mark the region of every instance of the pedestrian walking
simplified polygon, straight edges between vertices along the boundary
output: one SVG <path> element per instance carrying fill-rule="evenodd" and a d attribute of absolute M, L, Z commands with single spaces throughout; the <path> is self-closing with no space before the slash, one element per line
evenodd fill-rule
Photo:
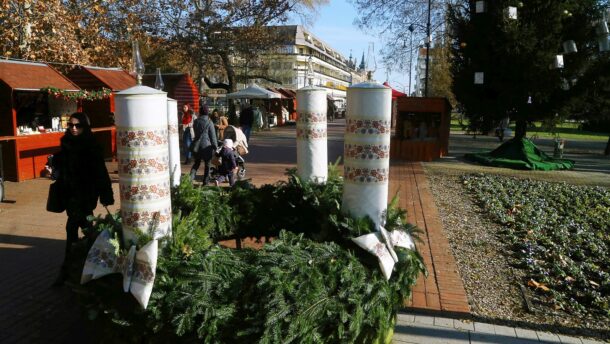
<path fill-rule="evenodd" d="M 60 183 L 61 197 L 62 201 L 65 206 L 67 215 L 66 231 L 67 235 L 64 260 L 58 277 L 54 285 L 61 285 L 66 278 L 69 265 L 71 261 L 72 246 L 78 239 L 79 235 L 78 230 L 88 228 L 90 224 L 86 217 L 92 216 L 99 200 L 102 205 L 106 206 L 114 204 L 113 192 L 109 175 L 104 160 L 101 147 L 97 142 L 91 130 L 89 119 L 85 113 L 78 112 L 71 115 L 68 124 L 68 128 L 60 141 L 60 152 L 54 155 L 52 167 L 54 175 L 57 179 L 56 183 Z"/>
<path fill-rule="evenodd" d="M 240 128 L 244 133 L 248 141 L 249 141 L 250 136 L 254 119 L 254 110 L 253 108 L 250 104 L 249 106 L 242 110 L 239 119 L 240 124 Z"/>
<path fill-rule="evenodd" d="M 185 153 L 185 160 L 184 164 L 189 164 L 191 159 L 192 154 L 190 150 L 191 145 L 195 136 L 193 127 L 195 119 L 193 112 L 190 107 L 190 104 L 186 103 L 183 107 L 181 119 L 181 126 L 183 142 L 183 145 Z"/>
<path fill-rule="evenodd" d="M 221 111 L 220 111 L 216 109 L 212 111 L 212 120 L 214 123 L 218 140 L 222 141 L 224 138 L 224 130 L 227 128 L 228 124 L 228 120 Z"/>
<path fill-rule="evenodd" d="M 209 181 L 211 164 L 211 160 L 216 149 L 218 143 L 213 122 L 210 119 L 204 107 L 201 107 L 199 117 L 195 120 L 194 124 L 195 138 L 190 150 L 194 152 L 194 163 L 190 172 L 190 177 L 191 181 L 195 180 L 196 174 L 200 166 L 202 159 L 204 163 L 204 168 L 203 185 L 207 185 Z"/>

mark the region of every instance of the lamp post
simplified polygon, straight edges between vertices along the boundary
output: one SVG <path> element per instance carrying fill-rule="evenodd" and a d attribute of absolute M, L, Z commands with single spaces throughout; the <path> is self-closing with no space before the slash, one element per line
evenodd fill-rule
<path fill-rule="evenodd" d="M 413 43 L 413 33 L 415 29 L 414 25 L 413 24 L 409 25 L 408 29 L 410 33 L 410 42 L 409 47 L 410 51 L 409 68 L 409 77 L 408 90 L 408 94 L 410 97 L 411 93 L 412 67 L 412 62 L 413 46 L 412 41 Z"/>
<path fill-rule="evenodd" d="M 426 48 L 426 52 L 425 73 L 425 84 L 424 93 L 425 97 L 428 97 L 428 89 L 429 67 L 429 54 L 431 39 L 431 0 L 428 0 L 427 20 L 426 27 L 426 35 L 427 35 L 425 44 Z"/>

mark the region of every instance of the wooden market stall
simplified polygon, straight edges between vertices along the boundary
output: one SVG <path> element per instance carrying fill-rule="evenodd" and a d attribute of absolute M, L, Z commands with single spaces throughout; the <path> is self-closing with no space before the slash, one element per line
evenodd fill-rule
<path fill-rule="evenodd" d="M 13 181 L 22 181 L 39 177 L 43 174 L 48 155 L 58 151 L 60 140 L 65 130 L 62 126 L 62 120 L 78 109 L 77 100 L 69 100 L 62 96 L 66 92 L 79 92 L 80 88 L 50 66 L 44 63 L 14 61 L 8 60 L 0 60 L 0 137 L 2 137 L 2 155 L 5 180 Z M 57 95 L 40 90 L 49 86 L 58 90 Z"/>
<path fill-rule="evenodd" d="M 175 99 L 178 103 L 179 114 L 180 114 L 183 106 L 188 103 L 197 114 L 199 110 L 200 93 L 197 86 L 192 79 L 189 74 L 181 73 L 166 73 L 161 75 L 164 85 L 163 91 L 167 92 L 169 98 Z M 156 78 L 156 74 L 147 74 L 143 76 L 142 84 L 150 87 L 154 87 Z"/>
<path fill-rule="evenodd" d="M 108 68 L 85 66 L 77 66 L 66 75 L 69 79 L 82 89 L 93 92 L 105 89 L 113 92 L 107 97 L 100 99 L 82 101 L 82 111 L 88 114 L 97 139 L 103 147 L 105 157 L 108 158 L 116 156 L 116 130 L 114 126 L 114 116 L 115 108 L 114 93 L 127 89 L 136 85 L 136 81 L 134 77 L 124 70 L 119 68 Z"/>
<path fill-rule="evenodd" d="M 430 161 L 448 154 L 448 145 L 451 107 L 446 98 L 397 97 L 397 112 L 396 125 L 391 138 L 390 157 L 394 159 L 413 161 Z"/>

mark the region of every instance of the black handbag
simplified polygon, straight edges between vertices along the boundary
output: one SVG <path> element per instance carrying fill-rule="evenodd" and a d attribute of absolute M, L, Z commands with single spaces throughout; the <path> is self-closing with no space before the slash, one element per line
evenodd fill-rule
<path fill-rule="evenodd" d="M 200 143 L 203 136 L 204 135 L 200 135 L 200 137 L 196 140 L 191 143 L 190 150 L 193 153 L 198 153 L 198 152 L 200 148 Z"/>
<path fill-rule="evenodd" d="M 62 187 L 58 180 L 50 184 L 47 202 L 46 209 L 47 211 L 56 213 L 60 213 L 66 210 L 62 193 Z"/>

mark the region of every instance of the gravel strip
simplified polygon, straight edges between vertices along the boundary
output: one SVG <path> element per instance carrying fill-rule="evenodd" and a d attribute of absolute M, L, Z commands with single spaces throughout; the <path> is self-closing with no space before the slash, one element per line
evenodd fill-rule
<path fill-rule="evenodd" d="M 566 333 L 610 339 L 610 324 L 608 319 L 594 319 L 575 316 L 542 308 L 537 304 L 531 304 L 531 311 L 526 300 L 529 289 L 521 287 L 524 274 L 510 264 L 510 257 L 505 254 L 510 251 L 504 246 L 499 234 L 502 227 L 488 219 L 478 206 L 474 204 L 460 180 L 460 176 L 466 172 L 457 173 L 428 165 L 424 165 L 443 227 L 449 241 L 471 305 L 473 316 L 500 323 L 504 322 L 541 330 L 557 329 Z"/>

